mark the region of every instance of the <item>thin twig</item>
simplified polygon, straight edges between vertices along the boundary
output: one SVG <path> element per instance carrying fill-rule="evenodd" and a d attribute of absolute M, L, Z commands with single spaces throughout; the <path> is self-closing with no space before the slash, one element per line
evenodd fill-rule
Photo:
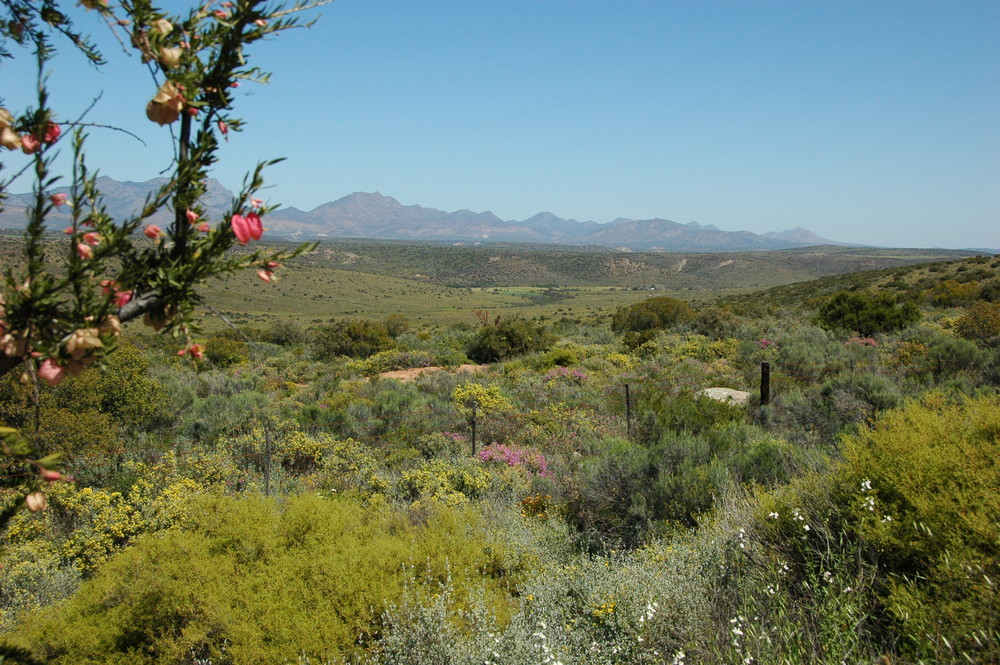
<path fill-rule="evenodd" d="M 201 303 L 203 307 L 204 307 L 210 311 L 215 315 L 222 319 L 222 321 L 239 334 L 247 344 L 252 346 L 254 344 L 246 334 L 237 326 L 233 323 L 221 312 L 210 305 L 205 303 Z"/>
<path fill-rule="evenodd" d="M 335 0 L 313 0 L 315 1 L 305 4 L 297 5 L 291 8 L 271 14 L 269 18 L 280 18 L 284 16 L 303 11 L 308 11 L 308 10 L 331 3 Z"/>

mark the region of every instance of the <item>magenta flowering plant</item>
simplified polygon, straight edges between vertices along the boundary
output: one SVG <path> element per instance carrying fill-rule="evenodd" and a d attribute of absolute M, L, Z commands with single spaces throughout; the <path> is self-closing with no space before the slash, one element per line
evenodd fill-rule
<path fill-rule="evenodd" d="M 540 451 L 501 444 L 491 444 L 480 451 L 477 455 L 483 462 L 499 462 L 511 467 L 517 467 L 525 469 L 530 473 L 545 477 L 552 476 L 547 467 L 547 460 Z"/>

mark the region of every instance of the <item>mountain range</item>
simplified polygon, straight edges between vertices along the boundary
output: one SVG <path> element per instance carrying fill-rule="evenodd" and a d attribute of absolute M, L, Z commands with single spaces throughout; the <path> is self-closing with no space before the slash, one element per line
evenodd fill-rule
<path fill-rule="evenodd" d="M 403 205 L 394 198 L 375 193 L 358 192 L 306 211 L 291 206 L 270 211 L 264 220 L 270 236 L 299 240 L 318 238 L 368 238 L 463 243 L 549 243 L 584 246 L 603 246 L 625 251 L 680 251 L 697 252 L 771 250 L 820 245 L 842 245 L 801 228 L 758 235 L 747 231 L 723 231 L 713 225 L 702 225 L 695 222 L 684 224 L 660 218 L 641 220 L 619 218 L 607 223 L 560 218 L 552 213 L 541 212 L 524 221 L 502 220 L 491 212 L 456 211 L 448 212 L 416 205 Z M 105 197 L 104 204 L 114 219 L 122 219 L 135 214 L 147 196 L 167 181 L 161 178 L 139 183 L 127 181 L 123 182 L 101 176 L 96 183 Z M 234 195 L 214 179 L 210 179 L 202 203 L 209 219 L 217 219 L 225 213 Z M 29 194 L 11 194 L 0 212 L 0 227 L 17 228 L 25 225 L 25 210 L 32 200 Z M 166 211 L 160 211 L 149 223 L 167 224 L 172 216 Z M 66 208 L 55 211 L 52 221 L 56 225 L 69 216 Z"/>

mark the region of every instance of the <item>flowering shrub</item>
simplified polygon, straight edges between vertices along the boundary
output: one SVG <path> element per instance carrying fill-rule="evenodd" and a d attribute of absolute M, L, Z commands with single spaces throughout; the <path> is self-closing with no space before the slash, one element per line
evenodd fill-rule
<path fill-rule="evenodd" d="M 402 472 L 396 492 L 403 498 L 412 502 L 424 499 L 438 501 L 451 506 L 457 506 L 484 495 L 490 486 L 490 476 L 483 469 L 467 464 L 461 464 L 439 459 L 424 463 L 416 470 Z"/>
<path fill-rule="evenodd" d="M 540 452 L 507 445 L 491 444 L 477 454 L 480 460 L 488 462 L 492 461 L 501 462 L 512 467 L 523 468 L 529 472 L 544 477 L 552 475 L 548 470 L 546 458 Z"/>
<path fill-rule="evenodd" d="M 559 366 L 550 370 L 542 377 L 545 382 L 554 381 L 558 379 L 564 379 L 579 384 L 586 380 L 587 376 L 586 372 L 580 368 L 576 368 L 570 369 L 566 367 Z"/>
<path fill-rule="evenodd" d="M 497 385 L 493 384 L 487 386 L 477 383 L 469 382 L 455 388 L 452 394 L 452 402 L 463 416 L 467 418 L 471 417 L 474 404 L 478 414 L 513 410 L 513 404 L 504 396 Z"/>

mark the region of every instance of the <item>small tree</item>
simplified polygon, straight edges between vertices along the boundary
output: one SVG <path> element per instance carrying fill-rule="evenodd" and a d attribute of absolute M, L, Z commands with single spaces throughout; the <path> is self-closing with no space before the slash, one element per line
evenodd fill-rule
<path fill-rule="evenodd" d="M 843 330 L 857 332 L 863 337 L 870 337 L 877 333 L 888 332 L 900 329 L 920 319 L 920 312 L 916 305 L 910 301 L 900 302 L 893 296 L 886 294 L 871 294 L 860 292 L 843 291 L 838 293 L 820 308 L 817 318 L 819 325 L 829 330 Z"/>

